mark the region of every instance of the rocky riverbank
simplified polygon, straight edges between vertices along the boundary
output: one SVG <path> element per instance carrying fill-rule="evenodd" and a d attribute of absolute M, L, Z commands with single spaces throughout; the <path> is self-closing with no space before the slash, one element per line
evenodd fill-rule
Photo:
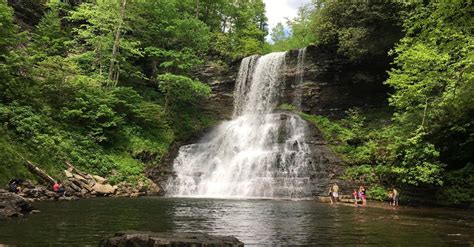
<path fill-rule="evenodd" d="M 74 200 L 79 198 L 90 197 L 118 196 L 125 197 L 136 197 L 150 195 L 158 195 L 162 194 L 162 189 L 151 180 L 145 178 L 135 184 L 124 182 L 119 183 L 114 185 L 110 183 L 108 179 L 97 175 L 85 173 L 76 168 L 70 163 L 66 162 L 68 169 L 64 170 L 60 180 L 53 178 L 44 171 L 28 160 L 26 164 L 29 170 L 39 178 L 40 184 L 34 184 L 25 180 L 21 184 L 15 185 L 19 187 L 18 195 L 33 201 L 40 200 Z M 59 192 L 53 192 L 53 185 L 58 182 Z"/>
<path fill-rule="evenodd" d="M 28 200 L 16 194 L 0 189 L 0 221 L 7 218 L 23 216 L 24 214 L 28 214 L 33 212 L 37 212 L 33 207 Z"/>

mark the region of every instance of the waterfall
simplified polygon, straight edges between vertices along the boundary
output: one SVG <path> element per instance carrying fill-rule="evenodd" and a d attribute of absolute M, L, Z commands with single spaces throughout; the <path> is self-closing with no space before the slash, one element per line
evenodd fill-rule
<path fill-rule="evenodd" d="M 301 109 L 301 105 L 303 90 L 302 85 L 304 78 L 304 62 L 307 48 L 306 47 L 298 50 L 297 62 L 296 71 L 296 79 L 295 84 L 296 88 L 293 103 L 294 107 L 295 106 L 299 109 Z"/>
<path fill-rule="evenodd" d="M 261 57 L 255 56 L 248 57 L 242 60 L 234 92 L 234 114 L 232 120 L 223 122 L 197 143 L 181 147 L 173 165 L 176 176 L 169 179 L 166 189 L 169 196 L 188 197 L 287 198 L 302 198 L 310 196 L 311 190 L 309 172 L 312 168 L 312 161 L 310 148 L 306 142 L 305 134 L 308 130 L 307 123 L 295 114 L 276 111 L 280 98 L 283 84 L 280 72 L 285 66 L 285 52 L 267 54 Z"/>

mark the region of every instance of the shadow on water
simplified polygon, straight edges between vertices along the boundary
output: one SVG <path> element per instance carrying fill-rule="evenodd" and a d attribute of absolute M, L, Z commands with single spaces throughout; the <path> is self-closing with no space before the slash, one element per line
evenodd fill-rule
<path fill-rule="evenodd" d="M 311 201 L 207 199 L 201 198 L 159 198 L 147 197 L 138 199 L 122 198 L 102 198 L 86 199 L 73 202 L 42 202 L 35 205 L 43 212 L 22 218 L 0 222 L 0 243 L 19 245 L 96 245 L 100 239 L 121 230 L 140 230 L 166 232 L 195 231 L 221 235 L 234 235 L 247 245 L 278 244 L 290 245 L 305 244 L 334 245 L 373 245 L 396 246 L 437 246 L 441 245 L 460 246 L 474 246 L 474 212 L 442 209 L 401 209 L 397 210 L 376 208 L 356 208 L 339 205 L 332 206 Z"/>

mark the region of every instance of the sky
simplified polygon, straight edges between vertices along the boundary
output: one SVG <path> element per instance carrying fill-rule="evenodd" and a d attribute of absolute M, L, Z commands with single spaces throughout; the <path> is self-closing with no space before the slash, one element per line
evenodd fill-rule
<path fill-rule="evenodd" d="M 268 19 L 268 29 L 270 33 L 272 29 L 279 22 L 286 23 L 285 17 L 292 18 L 296 16 L 298 8 L 303 5 L 312 1 L 310 0 L 264 0 L 266 7 L 266 15 Z M 267 36 L 267 40 L 269 40 L 269 36 Z"/>

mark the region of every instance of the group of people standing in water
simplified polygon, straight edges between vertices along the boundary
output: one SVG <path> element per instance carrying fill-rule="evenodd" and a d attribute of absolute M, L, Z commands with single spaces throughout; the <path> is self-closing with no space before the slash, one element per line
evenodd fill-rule
<path fill-rule="evenodd" d="M 367 205 L 366 196 L 366 190 L 364 186 L 360 186 L 358 190 L 356 189 L 354 189 L 352 194 L 354 201 L 356 207 L 358 207 L 358 199 L 361 199 L 362 201 L 362 206 L 363 206 Z"/>
<path fill-rule="evenodd" d="M 354 189 L 352 193 L 352 199 L 354 200 L 354 204 L 357 208 L 359 205 L 359 201 L 362 201 L 362 206 L 366 206 L 367 204 L 366 190 L 364 186 L 360 185 L 358 189 Z M 399 204 L 399 193 L 397 189 L 393 188 L 388 194 L 388 199 L 390 206 L 398 206 Z M 331 204 L 338 202 L 339 198 L 339 186 L 335 183 L 330 187 L 329 192 L 329 194 L 331 202 Z"/>

